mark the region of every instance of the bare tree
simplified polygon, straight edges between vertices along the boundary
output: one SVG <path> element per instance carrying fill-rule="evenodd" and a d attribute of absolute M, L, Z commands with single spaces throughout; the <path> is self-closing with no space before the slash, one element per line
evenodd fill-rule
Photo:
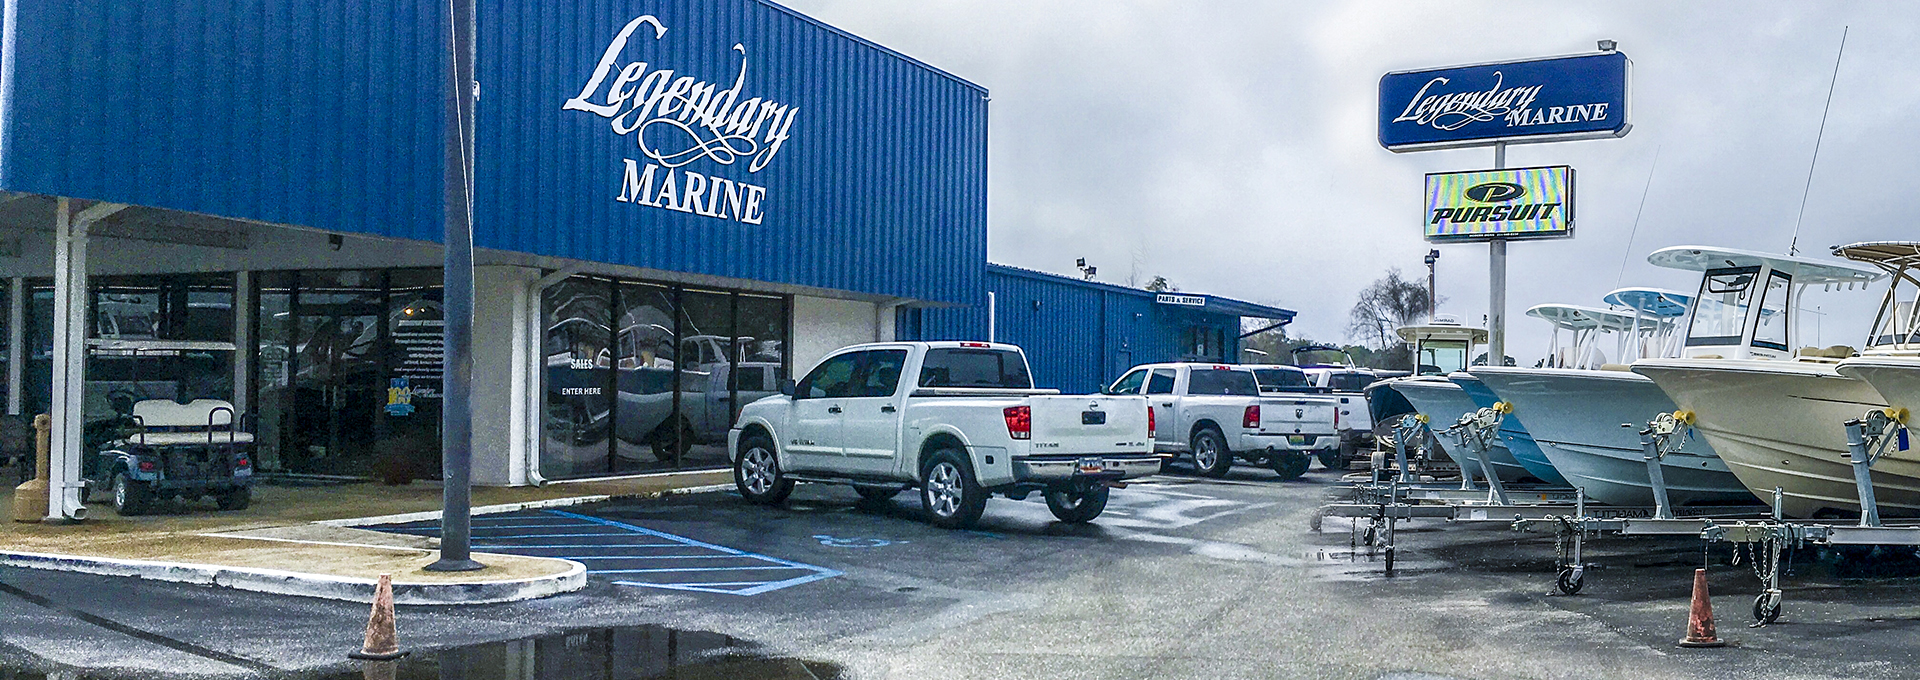
<path fill-rule="evenodd" d="M 1431 306 L 1424 283 L 1405 279 L 1396 267 L 1361 291 L 1355 305 L 1351 310 L 1347 333 L 1362 344 L 1379 349 L 1390 349 L 1398 343 L 1396 328 L 1417 323 L 1429 313 Z"/>
<path fill-rule="evenodd" d="M 1146 290 L 1156 292 L 1177 292 L 1180 288 L 1162 275 L 1156 275 L 1142 287 Z"/>

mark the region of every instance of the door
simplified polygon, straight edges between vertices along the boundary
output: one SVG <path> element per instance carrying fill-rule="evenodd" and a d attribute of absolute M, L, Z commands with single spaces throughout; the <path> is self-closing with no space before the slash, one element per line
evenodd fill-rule
<path fill-rule="evenodd" d="M 822 469 L 838 468 L 843 451 L 839 441 L 845 406 L 855 387 L 856 370 L 864 352 L 854 352 L 829 357 L 797 383 L 791 407 L 792 418 L 785 444 L 787 468 L 791 470 Z"/>
<path fill-rule="evenodd" d="M 379 430 L 385 425 L 382 410 L 388 394 L 382 362 L 382 326 L 387 304 L 379 271 L 309 271 L 300 273 L 291 311 L 291 427 L 282 432 L 287 440 L 282 452 L 287 471 L 296 473 L 361 476 L 372 473 Z"/>
<path fill-rule="evenodd" d="M 852 396 L 844 401 L 845 412 L 841 439 L 845 446 L 847 471 L 859 474 L 885 475 L 894 472 L 898 441 L 900 417 L 896 396 L 907 355 L 906 349 L 862 351 L 863 358 L 858 367 L 856 385 Z"/>
<path fill-rule="evenodd" d="M 1178 447 L 1185 444 L 1185 429 L 1174 420 L 1175 412 L 1174 388 L 1177 370 L 1172 368 L 1154 368 L 1147 379 L 1145 394 L 1154 413 L 1156 425 L 1156 445 Z"/>

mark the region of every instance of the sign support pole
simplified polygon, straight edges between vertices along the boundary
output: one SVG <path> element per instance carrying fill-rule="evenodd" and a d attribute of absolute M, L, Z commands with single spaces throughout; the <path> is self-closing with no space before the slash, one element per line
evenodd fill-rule
<path fill-rule="evenodd" d="M 443 502 L 440 559 L 424 568 L 429 571 L 472 571 L 486 567 L 471 558 L 471 463 L 472 435 L 470 405 L 472 361 L 471 353 L 474 298 L 471 207 L 473 175 L 475 87 L 474 68 L 475 7 L 472 0 L 451 0 L 446 4 L 449 54 L 445 130 L 443 305 L 444 333 L 442 428 Z"/>
<path fill-rule="evenodd" d="M 1493 367 L 1507 363 L 1507 241 L 1504 237 L 1486 241 L 1486 365 Z M 1494 147 L 1494 169 L 1507 169 L 1507 142 L 1495 142 Z"/>
<path fill-rule="evenodd" d="M 1489 302 L 1488 325 L 1488 366 L 1503 366 L 1506 355 L 1504 344 L 1506 320 L 1507 239 L 1495 238 L 1489 241 Z M 1494 170 L 1506 170 L 1506 142 L 1494 143 Z"/>

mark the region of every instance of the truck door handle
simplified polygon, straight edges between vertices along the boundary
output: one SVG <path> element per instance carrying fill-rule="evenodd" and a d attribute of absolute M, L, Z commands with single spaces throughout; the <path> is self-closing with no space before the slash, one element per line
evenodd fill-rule
<path fill-rule="evenodd" d="M 1164 403 L 1160 405 L 1164 407 L 1170 408 L 1173 404 L 1169 402 L 1170 403 Z"/>
<path fill-rule="evenodd" d="M 831 406 L 827 409 L 827 413 L 834 414 L 838 414 L 843 412 L 843 409 L 839 406 Z"/>
<path fill-rule="evenodd" d="M 881 412 L 886 413 L 894 413 L 898 411 L 894 406 L 890 405 L 883 405 L 880 409 Z"/>

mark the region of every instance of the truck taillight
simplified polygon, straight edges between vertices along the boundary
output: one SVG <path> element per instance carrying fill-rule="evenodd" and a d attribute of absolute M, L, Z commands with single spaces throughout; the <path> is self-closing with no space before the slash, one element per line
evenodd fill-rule
<path fill-rule="evenodd" d="M 1260 426 L 1261 414 L 1259 405 L 1250 405 L 1245 408 L 1243 415 L 1243 427 L 1249 429 L 1256 429 Z"/>
<path fill-rule="evenodd" d="M 1341 416 L 1340 418 L 1341 410 L 1337 406 L 1334 410 L 1334 429 L 1337 433 L 1340 429 Z"/>
<path fill-rule="evenodd" d="M 157 468 L 156 462 L 149 460 L 140 460 L 137 464 L 138 469 L 142 472 L 154 472 Z"/>
<path fill-rule="evenodd" d="M 1031 418 L 1029 406 L 1015 406 L 1003 409 L 1003 414 L 1009 434 L 1013 439 L 1022 440 L 1030 439 L 1031 433 Z"/>
<path fill-rule="evenodd" d="M 1149 439 L 1154 439 L 1157 432 L 1157 426 L 1155 414 L 1152 407 L 1150 405 L 1147 410 L 1149 430 Z"/>
<path fill-rule="evenodd" d="M 240 455 L 235 459 L 234 463 L 237 468 L 251 468 L 251 462 L 249 457 L 245 455 Z"/>

